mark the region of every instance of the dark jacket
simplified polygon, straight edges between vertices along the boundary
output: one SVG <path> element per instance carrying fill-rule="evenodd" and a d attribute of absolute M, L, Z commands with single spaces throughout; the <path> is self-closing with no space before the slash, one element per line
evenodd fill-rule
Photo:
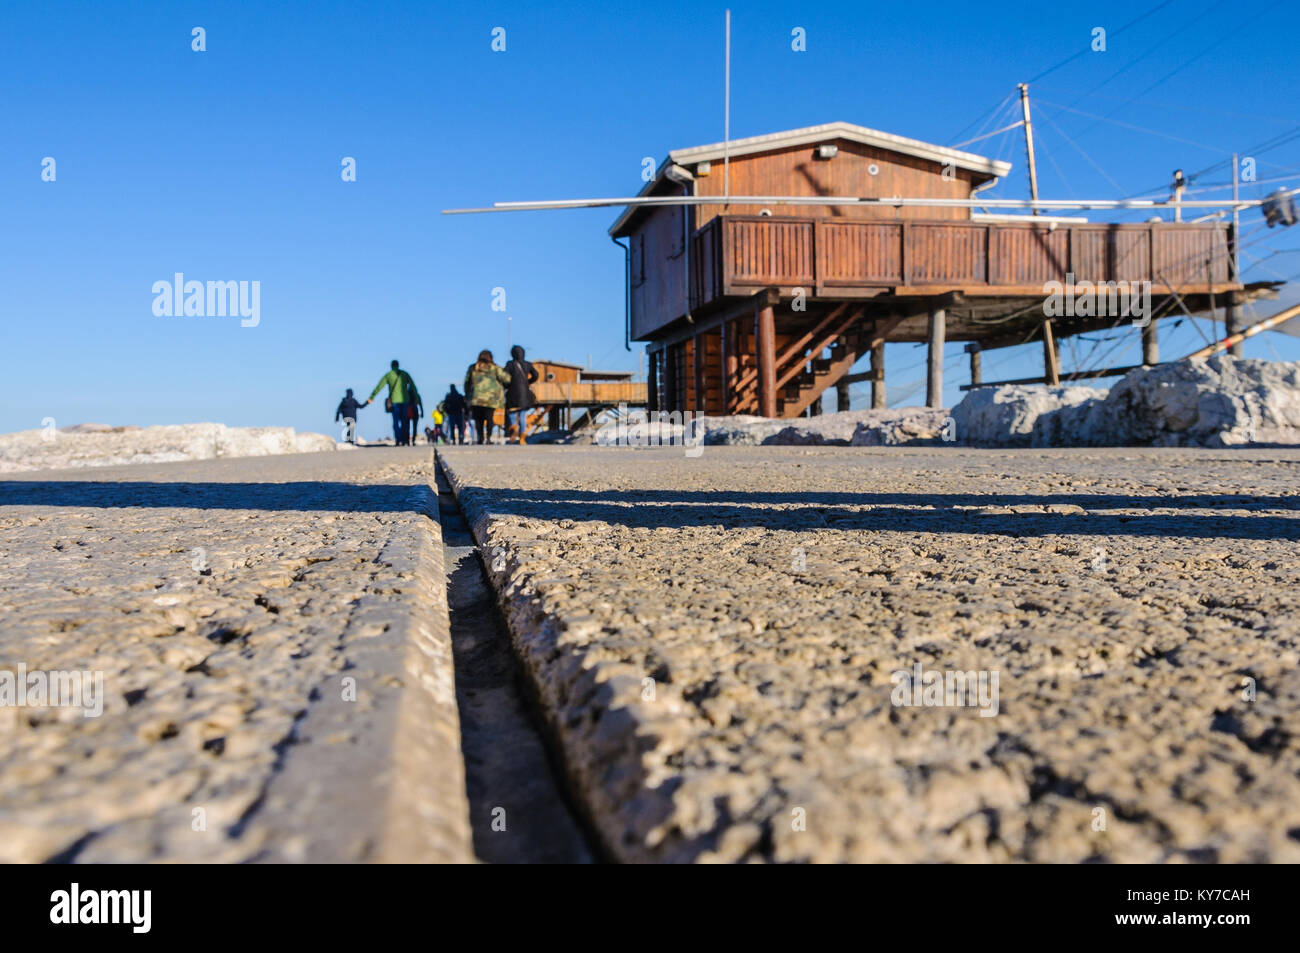
<path fill-rule="evenodd" d="M 423 415 L 422 399 L 411 376 L 404 370 L 399 370 L 398 372 L 402 379 L 405 386 L 405 402 L 413 406 L 415 410 L 414 416 L 417 418 Z"/>
<path fill-rule="evenodd" d="M 524 359 L 525 353 L 523 348 L 517 345 L 512 348 L 512 358 L 506 369 L 510 376 L 510 380 L 506 394 L 506 409 L 528 409 L 535 405 L 535 401 L 529 385 L 537 380 L 539 375 L 531 363 Z"/>
<path fill-rule="evenodd" d="M 341 419 L 349 418 L 355 421 L 358 419 L 357 412 L 360 407 L 362 402 L 351 396 L 345 396 L 340 403 L 336 411 L 336 416 L 335 421 L 337 422 Z"/>
<path fill-rule="evenodd" d="M 449 391 L 443 401 L 444 412 L 448 415 L 454 417 L 465 417 L 466 404 L 464 395 L 456 391 Z"/>

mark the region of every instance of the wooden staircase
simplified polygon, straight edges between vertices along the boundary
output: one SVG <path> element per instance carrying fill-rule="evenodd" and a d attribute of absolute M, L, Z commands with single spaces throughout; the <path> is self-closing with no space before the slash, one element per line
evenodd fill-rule
<path fill-rule="evenodd" d="M 829 388 L 835 385 L 861 357 L 866 354 L 903 320 L 901 316 L 880 321 L 863 322 L 864 308 L 851 309 L 843 304 L 826 315 L 811 332 L 802 336 L 778 356 L 777 371 L 777 415 L 781 418 L 792 418 L 801 415 Z"/>

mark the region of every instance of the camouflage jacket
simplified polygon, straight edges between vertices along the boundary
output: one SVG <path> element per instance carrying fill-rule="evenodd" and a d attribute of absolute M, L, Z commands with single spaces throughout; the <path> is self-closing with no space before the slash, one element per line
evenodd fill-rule
<path fill-rule="evenodd" d="M 505 370 L 494 364 L 487 370 L 482 369 L 475 363 L 468 368 L 464 384 L 464 390 L 470 406 L 490 407 L 500 409 L 505 408 L 505 392 L 503 386 L 509 384 L 510 376 Z"/>

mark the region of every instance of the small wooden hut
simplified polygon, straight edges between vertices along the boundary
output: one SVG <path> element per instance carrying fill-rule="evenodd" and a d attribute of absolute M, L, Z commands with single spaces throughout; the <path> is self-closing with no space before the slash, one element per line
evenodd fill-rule
<path fill-rule="evenodd" d="M 556 430 L 574 430 L 589 425 L 601 410 L 618 407 L 645 407 L 647 403 L 647 390 L 645 381 L 634 381 L 632 371 L 607 371 L 595 370 L 575 364 L 550 360 L 534 360 L 533 364 L 539 379 L 531 386 L 537 404 L 529 411 L 526 434 L 533 434 L 543 429 Z M 500 427 L 505 425 L 504 411 L 498 411 L 494 420 Z"/>

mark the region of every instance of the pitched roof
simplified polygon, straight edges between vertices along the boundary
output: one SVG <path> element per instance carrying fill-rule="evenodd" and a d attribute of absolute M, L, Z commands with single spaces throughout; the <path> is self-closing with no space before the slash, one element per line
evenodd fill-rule
<path fill-rule="evenodd" d="M 671 151 L 652 179 L 639 190 L 638 196 L 653 195 L 671 169 L 688 181 L 692 173 L 684 167 L 721 159 L 726 155 L 733 157 L 778 150 L 795 146 L 827 143 L 840 139 L 940 163 L 948 163 L 992 177 L 1004 177 L 1011 169 L 1010 163 L 869 128 L 846 122 L 835 122 L 773 133 Z M 638 207 L 630 206 L 624 208 L 608 232 L 617 237 Z"/>
<path fill-rule="evenodd" d="M 940 163 L 951 162 L 956 166 L 1000 177 L 1010 172 L 1010 163 L 993 160 L 974 154 L 844 122 L 835 122 L 775 133 L 733 140 L 724 149 L 724 142 L 671 151 L 669 157 L 673 162 L 684 165 L 721 159 L 726 151 L 731 157 L 763 152 L 800 145 L 826 142 L 836 139 L 843 139 Z"/>

